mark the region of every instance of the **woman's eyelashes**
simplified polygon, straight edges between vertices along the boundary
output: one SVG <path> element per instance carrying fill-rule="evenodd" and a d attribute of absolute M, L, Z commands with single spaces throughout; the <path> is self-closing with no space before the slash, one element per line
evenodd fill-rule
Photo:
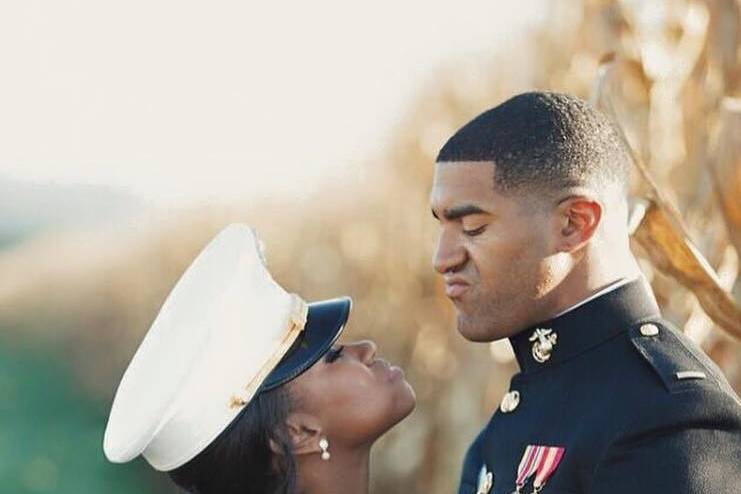
<path fill-rule="evenodd" d="M 338 346 L 340 347 L 330 349 L 326 354 L 325 357 L 325 362 L 327 363 L 331 363 L 338 359 L 341 355 L 344 348 L 344 346 Z"/>

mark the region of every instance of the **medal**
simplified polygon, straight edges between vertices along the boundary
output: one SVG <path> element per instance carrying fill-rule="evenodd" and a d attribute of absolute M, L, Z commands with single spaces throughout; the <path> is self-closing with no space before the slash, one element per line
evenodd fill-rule
<path fill-rule="evenodd" d="M 563 456 L 565 449 L 562 447 L 544 446 L 528 445 L 518 466 L 516 482 L 516 490 L 511 494 L 522 494 L 522 490 L 530 477 L 535 476 L 533 483 L 533 494 L 539 493 L 547 481 L 557 468 Z"/>

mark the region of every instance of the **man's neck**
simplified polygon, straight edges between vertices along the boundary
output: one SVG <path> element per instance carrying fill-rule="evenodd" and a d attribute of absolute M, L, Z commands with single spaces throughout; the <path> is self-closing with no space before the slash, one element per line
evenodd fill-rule
<path fill-rule="evenodd" d="M 641 272 L 634 258 L 630 256 L 621 262 L 615 260 L 614 264 L 608 267 L 604 263 L 597 265 L 586 261 L 575 267 L 561 283 L 553 296 L 543 320 L 553 319 L 579 306 L 600 295 L 642 276 Z"/>
<path fill-rule="evenodd" d="M 298 482 L 299 492 L 303 494 L 369 494 L 370 447 L 358 450 L 348 451 L 332 451 L 330 459 L 326 461 L 320 459 L 319 455 L 314 455 L 299 460 L 298 471 Z"/>

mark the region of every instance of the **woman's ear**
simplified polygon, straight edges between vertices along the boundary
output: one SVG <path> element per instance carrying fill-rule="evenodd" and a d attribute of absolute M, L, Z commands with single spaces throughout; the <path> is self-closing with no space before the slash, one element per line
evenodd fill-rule
<path fill-rule="evenodd" d="M 294 455 L 313 454 L 320 451 L 319 442 L 322 436 L 322 427 L 318 420 L 312 415 L 304 413 L 291 413 L 286 421 L 286 427 L 292 446 L 292 451 Z M 279 454 L 274 448 L 276 446 L 271 442 L 271 448 L 275 452 Z"/>
<path fill-rule="evenodd" d="M 586 196 L 573 196 L 561 201 L 557 207 L 558 230 L 557 251 L 572 253 L 582 248 L 593 238 L 601 219 L 603 209 L 601 204 L 593 198 Z"/>

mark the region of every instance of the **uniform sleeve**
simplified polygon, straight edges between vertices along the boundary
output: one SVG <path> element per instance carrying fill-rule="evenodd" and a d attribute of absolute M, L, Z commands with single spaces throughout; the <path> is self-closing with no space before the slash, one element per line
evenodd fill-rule
<path fill-rule="evenodd" d="M 475 494 L 478 487 L 478 477 L 480 469 L 484 462 L 481 450 L 481 444 L 483 440 L 484 433 L 486 429 L 483 429 L 478 435 L 467 451 L 464 459 L 460 483 L 459 485 L 458 494 Z"/>
<path fill-rule="evenodd" d="M 736 494 L 741 492 L 741 433 L 739 429 L 721 430 L 699 427 L 690 429 L 648 432 L 634 438 L 628 442 L 624 441 L 609 448 L 595 471 L 589 494 L 653 494 L 659 492 L 670 492 L 674 494 Z"/>

